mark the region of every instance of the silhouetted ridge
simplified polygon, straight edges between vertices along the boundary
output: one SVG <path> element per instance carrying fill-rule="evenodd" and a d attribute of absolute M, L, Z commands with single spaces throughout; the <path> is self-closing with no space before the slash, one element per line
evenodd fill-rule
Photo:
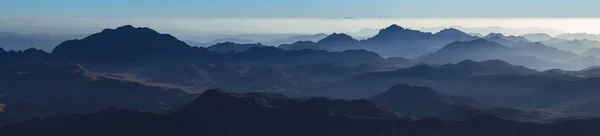
<path fill-rule="evenodd" d="M 224 92 L 220 90 L 209 90 L 186 108 L 199 108 L 192 112 L 186 109 L 165 115 L 112 108 L 105 109 L 92 114 L 76 114 L 53 116 L 35 119 L 20 123 L 11 124 L 0 128 L 0 134 L 11 136 L 15 135 L 48 136 L 74 136 L 84 134 L 124 136 L 136 135 L 153 136 L 165 136 L 172 135 L 189 136 L 196 135 L 209 136 L 232 135 L 261 136 L 278 136 L 282 135 L 295 136 L 311 135 L 316 136 L 347 135 L 374 135 L 391 136 L 404 135 L 427 136 L 435 135 L 448 136 L 479 136 L 484 135 L 513 136 L 530 135 L 537 136 L 596 135 L 600 134 L 597 128 L 600 120 L 594 119 L 575 120 L 551 124 L 519 123 L 501 118 L 495 115 L 482 113 L 474 116 L 464 121 L 445 121 L 434 118 L 428 118 L 412 121 L 398 119 L 376 118 L 386 114 L 377 109 L 372 113 L 363 106 L 373 107 L 371 102 L 363 100 L 352 101 L 340 100 L 332 100 L 325 98 L 313 98 L 304 102 L 288 99 L 266 99 L 258 93 L 244 94 L 233 94 Z M 458 109 L 478 111 L 470 107 L 462 107 Z M 365 117 L 375 115 L 375 118 Z M 351 116 L 353 115 L 366 115 L 364 116 Z"/>
<path fill-rule="evenodd" d="M 319 47 L 325 49 L 335 51 L 341 51 L 351 49 L 356 49 L 356 47 L 354 47 L 358 45 L 358 40 L 357 40 L 346 34 L 342 33 L 333 33 L 327 37 L 318 41 L 317 43 Z"/>
<path fill-rule="evenodd" d="M 229 111 L 230 108 L 245 108 L 237 110 L 243 110 L 247 108 L 269 110 L 287 110 L 308 115 L 321 116 L 331 115 L 375 118 L 388 119 L 408 119 L 407 117 L 392 111 L 384 107 L 365 100 L 334 100 L 322 97 L 318 97 L 310 98 L 305 101 L 300 101 L 291 99 L 277 95 L 270 95 L 262 93 L 252 93 L 242 94 L 228 93 L 220 89 L 211 89 L 206 91 L 197 99 L 189 104 L 177 114 L 193 115 L 194 114 L 201 114 L 207 110 L 212 110 L 216 112 L 220 112 Z M 237 111 L 243 113 L 252 112 L 250 111 Z"/>
<path fill-rule="evenodd" d="M 130 25 L 126 25 L 115 29 L 106 29 L 99 33 L 93 34 L 85 38 L 78 40 L 69 40 L 62 43 L 55 48 L 52 53 L 55 57 L 66 60 L 97 62 L 106 62 L 125 61 L 162 58 L 169 58 L 187 56 L 193 55 L 195 52 L 192 47 L 168 34 L 161 34 L 149 28 L 136 28 Z"/>
<path fill-rule="evenodd" d="M 391 40 L 410 39 L 414 39 L 412 40 L 427 38 L 427 36 L 431 36 L 434 35 L 430 33 L 426 33 L 416 30 L 406 29 L 399 26 L 395 24 L 392 25 L 386 28 L 380 30 L 378 34 L 373 37 L 372 37 L 367 40 L 373 40 L 379 42 L 385 42 L 381 40 Z"/>

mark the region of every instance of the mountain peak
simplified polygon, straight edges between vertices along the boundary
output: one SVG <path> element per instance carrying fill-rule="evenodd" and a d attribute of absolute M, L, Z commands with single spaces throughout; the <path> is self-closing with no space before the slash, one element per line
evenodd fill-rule
<path fill-rule="evenodd" d="M 396 24 L 392 24 L 392 25 L 386 28 L 383 29 L 390 30 L 403 30 L 404 28 Z"/>
<path fill-rule="evenodd" d="M 332 34 L 317 42 L 317 43 L 322 44 L 336 43 L 343 42 L 354 42 L 359 41 L 348 35 L 344 33 L 334 33 Z"/>
<path fill-rule="evenodd" d="M 93 34 L 85 38 L 78 40 L 68 40 L 58 45 L 51 53 L 59 58 L 78 61 L 78 60 L 82 60 L 94 62 L 107 62 L 124 61 L 142 59 L 146 59 L 151 57 L 191 55 L 193 51 L 189 45 L 168 34 L 162 34 L 149 28 L 141 27 L 136 28 L 130 25 L 126 25 L 115 29 L 105 29 L 101 32 Z"/>
<path fill-rule="evenodd" d="M 500 37 L 505 37 L 503 34 L 499 33 L 489 33 L 489 34 L 485 36 L 485 38 Z"/>
<path fill-rule="evenodd" d="M 444 29 L 437 33 L 463 33 L 463 32 L 457 29 L 453 28 L 446 28 Z"/>

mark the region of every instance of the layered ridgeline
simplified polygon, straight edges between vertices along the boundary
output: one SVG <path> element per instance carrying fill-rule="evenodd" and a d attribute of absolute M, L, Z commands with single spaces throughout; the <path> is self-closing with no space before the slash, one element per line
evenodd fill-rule
<path fill-rule="evenodd" d="M 590 66 L 573 65 L 573 61 L 580 60 L 583 58 L 577 54 L 550 47 L 538 42 L 534 43 L 510 40 L 510 37 L 502 37 L 498 35 L 494 36 L 489 36 L 485 39 L 480 39 L 463 42 L 456 42 L 449 44 L 438 50 L 432 53 L 427 54 L 417 58 L 417 61 L 432 64 L 439 64 L 456 63 L 467 59 L 479 61 L 494 59 L 499 59 L 518 65 L 522 65 L 533 68 L 543 70 L 557 68 L 573 70 L 576 69 L 581 69 Z M 596 64 L 590 64 L 591 67 Z"/>
<path fill-rule="evenodd" d="M 60 61 L 75 62 L 84 64 L 105 65 L 121 65 L 134 63 L 139 64 L 159 63 L 164 60 L 168 61 L 219 62 L 250 62 L 280 64 L 333 63 L 350 66 L 354 66 L 366 63 L 374 63 L 378 65 L 392 66 L 396 64 L 381 57 L 376 53 L 364 50 L 356 50 L 333 52 L 314 50 L 288 51 L 274 47 L 266 46 L 259 44 L 246 44 L 224 43 L 217 44 L 207 48 L 189 46 L 185 43 L 168 34 L 162 34 L 148 28 L 138 28 L 129 25 L 111 29 L 106 29 L 101 32 L 91 35 L 82 39 L 66 41 L 57 46 L 47 58 L 53 61 Z M 229 54 L 223 54 L 221 53 L 233 52 Z"/>
<path fill-rule="evenodd" d="M 334 100 L 323 98 L 312 98 L 302 101 L 295 100 L 279 95 L 255 93 L 247 94 L 233 94 L 218 90 L 208 90 L 204 94 L 181 109 L 168 114 L 159 114 L 110 108 L 91 114 L 76 114 L 53 116 L 30 120 L 22 123 L 12 124 L 0 128 L 0 134 L 15 136 L 27 135 L 32 136 L 42 135 L 47 136 L 106 135 L 120 136 L 137 135 L 153 136 L 174 135 L 186 136 L 191 135 L 231 135 L 270 136 L 287 135 L 296 136 L 313 135 L 317 136 L 342 135 L 380 135 L 387 136 L 404 135 L 427 136 L 433 135 L 440 136 L 460 136 L 464 135 L 517 136 L 525 135 L 532 136 L 595 135 L 600 134 L 596 126 L 600 123 L 599 119 L 589 119 L 577 120 L 548 124 L 520 123 L 503 119 L 491 114 L 477 115 L 465 121 L 445 121 L 431 118 L 415 120 L 365 100 Z"/>
<path fill-rule="evenodd" d="M 426 86 L 446 94 L 469 96 L 484 103 L 506 107 L 528 108 L 541 109 L 548 111 L 565 112 L 568 114 L 553 114 L 561 116 L 572 114 L 577 114 L 585 116 L 595 116 L 600 115 L 599 109 L 588 105 L 596 102 L 600 92 L 594 91 L 590 88 L 597 88 L 595 82 L 598 78 L 597 68 L 592 68 L 582 71 L 564 71 L 558 70 L 538 71 L 521 66 L 517 66 L 498 60 L 492 60 L 477 62 L 468 60 L 455 64 L 449 64 L 438 66 L 422 65 L 390 71 L 382 71 L 359 75 L 341 81 L 334 87 L 330 93 L 337 96 L 349 98 L 363 98 L 376 95 L 380 93 L 388 87 L 399 83 L 413 85 Z"/>
<path fill-rule="evenodd" d="M 0 115 L 0 124 L 3 124 L 20 121 L 36 117 L 70 113 L 90 113 L 106 107 L 114 107 L 131 109 L 152 112 L 159 112 L 176 108 L 192 100 L 196 95 L 186 93 L 178 89 L 170 89 L 158 87 L 151 87 L 136 83 L 119 80 L 110 79 L 100 74 L 93 73 L 76 64 L 45 64 L 0 65 L 0 101 L 3 111 Z"/>
<path fill-rule="evenodd" d="M 417 30 L 406 29 L 397 25 L 393 25 L 380 30 L 378 34 L 370 38 L 363 40 L 357 40 L 347 34 L 341 33 L 336 33 L 332 34 L 313 44 L 321 49 L 330 50 L 364 49 L 376 52 L 384 56 L 410 57 L 408 58 L 416 57 L 423 54 L 434 51 L 440 48 L 444 45 L 457 41 L 467 41 L 476 39 L 477 37 L 470 35 L 456 29 L 445 29 L 439 32 L 435 33 L 422 32 Z M 281 47 L 292 49 L 298 49 L 315 47 L 311 43 L 303 42 L 293 43 L 295 44 L 282 45 Z"/>
<path fill-rule="evenodd" d="M 491 114 L 497 117 L 507 120 L 526 122 L 554 122 L 562 120 L 576 119 L 583 117 L 576 115 L 554 111 L 534 109 L 525 109 L 511 108 L 486 104 L 465 96 L 450 96 L 446 94 L 438 92 L 430 88 L 426 87 L 413 86 L 401 84 L 398 84 L 393 86 L 385 92 L 376 95 L 369 100 L 387 107 L 397 112 L 416 117 L 432 117 L 449 120 L 466 120 L 480 115 Z"/>

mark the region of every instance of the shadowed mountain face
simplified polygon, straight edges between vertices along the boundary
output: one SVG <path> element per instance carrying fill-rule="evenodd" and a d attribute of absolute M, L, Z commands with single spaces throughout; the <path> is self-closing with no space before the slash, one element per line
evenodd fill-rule
<path fill-rule="evenodd" d="M 211 53 L 205 49 L 199 48 L 193 48 L 185 43 L 168 34 L 161 34 L 149 28 L 137 28 L 127 25 L 114 29 L 106 29 L 99 33 L 94 34 L 80 40 L 69 40 L 62 43 L 55 48 L 52 52 L 53 56 L 59 59 L 79 61 L 99 62 L 106 63 L 121 61 L 128 62 L 126 61 L 153 59 L 187 57 L 195 55 L 207 55 Z"/>
<path fill-rule="evenodd" d="M 20 51 L 0 50 L 0 124 L 28 119 L 34 117 L 71 113 L 78 114 L 44 117 L 0 128 L 0 135 L 165 135 L 395 135 L 560 135 L 593 132 L 588 130 L 597 120 L 591 119 L 571 121 L 573 128 L 565 127 L 563 120 L 579 119 L 600 115 L 600 109 L 593 106 L 598 103 L 597 69 L 592 68 L 580 71 L 549 70 L 541 72 L 527 67 L 555 68 L 566 65 L 581 64 L 574 67 L 600 64 L 600 59 L 592 57 L 581 58 L 576 54 L 518 37 L 495 34 L 479 39 L 455 29 L 445 29 L 436 33 L 427 33 L 392 25 L 370 39 L 358 40 L 345 34 L 332 34 L 316 42 L 308 41 L 285 44 L 277 47 L 250 44 L 223 43 L 207 48 L 190 46 L 169 35 L 159 33 L 148 28 L 137 28 L 130 26 L 108 29 L 80 40 L 66 41 L 50 53 L 35 49 Z M 269 93 L 234 94 L 212 89 L 184 107 L 194 96 L 208 88 L 222 88 L 236 93 L 263 92 Z M 415 60 L 433 64 L 412 66 L 416 63 L 407 58 L 379 56 L 414 56 L 429 53 Z M 364 100 L 332 100 L 321 96 L 333 98 L 367 98 L 375 103 Z M 535 122 L 561 122 L 556 124 L 517 123 L 512 121 Z M 125 108 L 130 110 L 105 109 L 93 114 L 86 114 L 107 107 Z M 404 115 L 440 118 L 416 120 Z M 66 62 L 76 62 L 82 65 L 58 65 Z M 280 94 L 301 98 L 294 100 Z M 167 111 L 163 114 L 148 113 Z"/>
<path fill-rule="evenodd" d="M 452 104 L 454 103 L 448 96 L 442 95 L 433 90 L 429 88 L 423 87 L 417 87 L 405 85 L 400 85 L 393 86 L 385 92 L 377 95 L 371 98 L 372 101 L 379 104 L 387 106 L 395 111 L 409 115 L 416 116 L 422 116 L 439 112 L 441 111 L 450 109 Z"/>
<path fill-rule="evenodd" d="M 347 101 L 343 100 L 333 100 L 322 98 L 312 98 L 305 101 L 300 101 L 283 98 L 272 98 L 258 93 L 248 94 L 234 94 L 226 93 L 220 90 L 208 90 L 203 95 L 180 110 L 164 115 L 127 110 L 107 109 L 91 114 L 77 114 L 54 116 L 30 120 L 23 123 L 12 124 L 0 128 L 0 134 L 13 136 L 28 135 L 32 136 L 41 135 L 47 136 L 96 135 L 143 135 L 147 136 L 178 135 L 184 136 L 191 135 L 235 135 L 262 136 L 289 135 L 293 136 L 310 135 L 320 136 L 337 135 L 370 135 L 375 134 L 385 136 L 401 135 L 432 136 L 486 135 L 491 136 L 516 136 L 525 135 L 532 136 L 593 135 L 600 134 L 594 125 L 598 125 L 600 120 L 594 119 L 578 120 L 549 124 L 519 123 L 502 119 L 492 115 L 479 115 L 464 121 L 444 121 L 429 118 L 412 121 L 403 116 L 364 100 Z"/>
<path fill-rule="evenodd" d="M 117 80 L 109 79 L 88 71 L 79 65 L 67 64 L 63 65 L 55 64 L 25 64 L 21 65 L 0 65 L 0 98 L 0 102 L 4 105 L 3 112 L 0 116 L 0 124 L 4 124 L 16 121 L 20 121 L 34 117 L 68 113 L 86 113 L 96 111 L 101 108 L 114 107 L 134 109 L 151 112 L 156 112 L 170 109 L 183 104 L 191 100 L 194 96 L 177 89 L 167 89 L 145 86 L 138 83 L 134 83 Z"/>
<path fill-rule="evenodd" d="M 416 117 L 433 117 L 450 120 L 463 120 L 486 114 L 491 114 L 509 120 L 529 122 L 553 122 L 562 120 L 577 119 L 578 115 L 571 115 L 554 111 L 523 109 L 510 108 L 485 104 L 468 97 L 462 96 L 447 96 L 447 95 L 433 90 L 427 87 L 422 87 L 399 84 L 396 84 L 386 91 L 369 99 L 376 103 L 388 107 L 397 112 Z M 587 108 L 590 109 L 598 109 L 596 108 Z"/>

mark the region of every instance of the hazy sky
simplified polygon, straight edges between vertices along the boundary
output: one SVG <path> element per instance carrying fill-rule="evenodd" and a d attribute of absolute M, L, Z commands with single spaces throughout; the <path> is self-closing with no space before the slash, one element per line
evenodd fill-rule
<path fill-rule="evenodd" d="M 150 27 L 168 32 L 187 33 L 213 32 L 217 33 L 305 33 L 328 32 L 350 32 L 365 28 L 379 28 L 387 26 L 393 23 L 412 28 L 457 26 L 476 27 L 498 26 L 514 28 L 535 27 L 555 28 L 568 32 L 600 33 L 599 18 L 597 7 L 600 3 L 598 0 L 449 0 L 94 0 L 0 0 L 0 31 L 12 31 L 34 33 L 42 32 L 53 33 L 82 33 L 95 32 L 99 29 L 127 24 Z"/>

